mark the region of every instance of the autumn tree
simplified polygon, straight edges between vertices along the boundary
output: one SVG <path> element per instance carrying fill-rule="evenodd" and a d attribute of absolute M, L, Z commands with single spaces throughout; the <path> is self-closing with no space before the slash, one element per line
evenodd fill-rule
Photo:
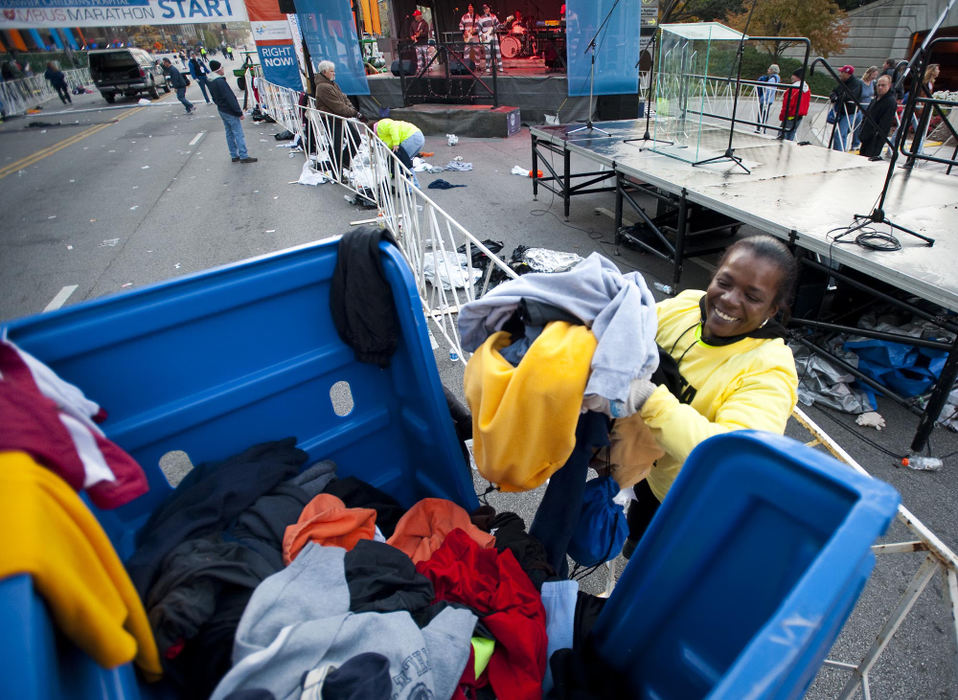
<path fill-rule="evenodd" d="M 730 14 L 741 11 L 743 4 L 743 0 L 661 0 L 659 8 L 659 23 L 677 23 L 697 21 L 709 21 L 720 20 Z"/>
<path fill-rule="evenodd" d="M 826 57 L 844 50 L 848 27 L 845 21 L 846 15 L 833 0 L 758 0 L 746 32 L 750 35 L 778 37 L 807 37 L 811 43 L 812 52 Z M 750 4 L 737 11 L 729 12 L 725 18 L 725 23 L 740 31 L 745 31 L 749 13 Z M 799 42 L 781 41 L 762 42 L 776 58 L 780 58 L 785 50 Z"/>

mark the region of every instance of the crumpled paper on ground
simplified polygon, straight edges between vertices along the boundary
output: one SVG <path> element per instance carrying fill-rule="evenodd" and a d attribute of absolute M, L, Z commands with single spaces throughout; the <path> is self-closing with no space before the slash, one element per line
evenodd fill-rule
<path fill-rule="evenodd" d="M 482 273 L 480 269 L 473 267 L 470 274 L 468 258 L 463 254 L 441 251 L 431 251 L 424 254 L 423 273 L 424 278 L 432 284 L 436 284 L 437 278 L 441 283 L 443 289 L 448 290 L 455 288 L 463 288 L 476 282 L 481 277 Z"/>
<path fill-rule="evenodd" d="M 324 174 L 314 171 L 310 166 L 310 161 L 304 162 L 300 177 L 297 182 L 304 185 L 315 186 L 323 184 L 328 180 L 322 175 Z"/>

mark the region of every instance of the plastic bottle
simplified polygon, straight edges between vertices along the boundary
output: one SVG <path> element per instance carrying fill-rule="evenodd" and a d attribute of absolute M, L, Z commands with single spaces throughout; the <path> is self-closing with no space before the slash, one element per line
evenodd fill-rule
<path fill-rule="evenodd" d="M 653 287 L 659 291 L 668 294 L 672 294 L 673 290 L 672 286 L 657 281 L 653 281 Z"/>
<path fill-rule="evenodd" d="M 942 460 L 936 457 L 916 455 L 912 455 L 901 458 L 902 465 L 915 470 L 938 471 L 943 465 Z"/>

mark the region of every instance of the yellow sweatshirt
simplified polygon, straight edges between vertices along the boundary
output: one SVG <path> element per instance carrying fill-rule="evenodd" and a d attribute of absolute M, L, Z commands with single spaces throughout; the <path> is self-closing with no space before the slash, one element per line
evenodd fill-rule
<path fill-rule="evenodd" d="M 384 143 L 390 148 L 394 148 L 399 145 L 408 138 L 420 129 L 414 125 L 408 122 L 383 118 L 377 122 L 376 127 L 377 134 Z"/>
<path fill-rule="evenodd" d="M 666 454 L 657 460 L 648 477 L 649 487 L 660 501 L 664 498 L 684 462 L 695 446 L 713 435 L 740 429 L 757 429 L 783 434 L 789 417 L 797 402 L 797 375 L 792 352 L 781 339 L 746 338 L 724 346 L 711 346 L 701 340 L 701 315 L 699 302 L 704 293 L 700 290 L 688 290 L 657 305 L 658 329 L 655 341 L 679 361 L 679 371 L 697 392 L 691 404 L 681 404 L 663 385 L 657 388 L 643 406 L 641 414 Z"/>
<path fill-rule="evenodd" d="M 595 336 L 584 326 L 557 321 L 548 324 L 532 344 L 517 367 L 512 366 L 498 351 L 511 343 L 510 333 L 502 331 L 492 334 L 477 350 L 467 364 L 464 380 L 466 399 L 472 413 L 474 454 L 479 472 L 503 491 L 512 492 L 530 490 L 540 485 L 566 462 L 575 445 L 575 431 L 596 344 Z"/>
<path fill-rule="evenodd" d="M 21 452 L 0 452 L 0 529 L 8 534 L 0 551 L 0 578 L 21 574 L 31 574 L 35 587 L 45 600 L 59 629 L 101 666 L 109 669 L 134 660 L 149 680 L 157 680 L 162 672 L 157 649 L 141 600 L 111 543 L 94 516 L 77 495 L 59 476 L 37 464 L 29 455 Z"/>

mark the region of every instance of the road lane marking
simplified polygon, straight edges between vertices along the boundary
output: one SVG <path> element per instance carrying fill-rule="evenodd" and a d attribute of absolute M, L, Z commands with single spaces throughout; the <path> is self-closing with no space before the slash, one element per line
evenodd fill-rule
<path fill-rule="evenodd" d="M 119 116 L 116 120 L 102 124 L 96 125 L 84 131 L 78 133 L 58 143 L 39 150 L 8 165 L 0 168 L 0 179 L 24 169 L 57 152 L 115 124 L 121 120 L 145 108 L 139 107 Z"/>
<path fill-rule="evenodd" d="M 52 311 L 58 309 L 62 306 L 78 287 L 78 285 L 67 285 L 62 288 L 46 306 L 43 311 L 46 312 Z"/>
<path fill-rule="evenodd" d="M 193 146 L 204 136 L 205 132 L 201 131 L 189 142 L 188 146 Z"/>

